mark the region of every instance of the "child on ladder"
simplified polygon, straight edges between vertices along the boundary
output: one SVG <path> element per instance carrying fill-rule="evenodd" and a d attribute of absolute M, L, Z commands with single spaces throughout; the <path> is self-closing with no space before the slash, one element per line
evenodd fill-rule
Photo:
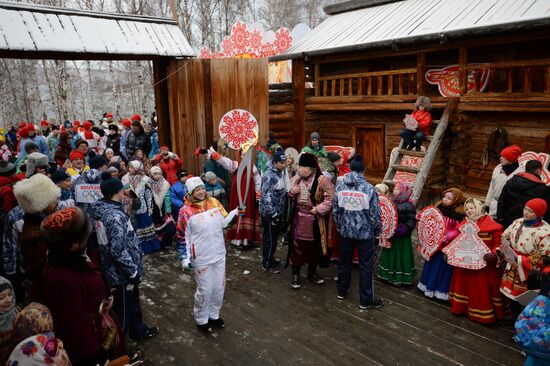
<path fill-rule="evenodd" d="M 431 107 L 431 103 L 429 98 L 424 96 L 420 96 L 415 103 L 415 109 L 410 116 L 418 122 L 418 124 L 415 130 L 405 128 L 401 130 L 400 135 L 403 140 L 403 147 L 408 150 L 412 150 L 415 146 L 417 151 L 421 151 L 422 144 L 425 139 L 425 136 L 429 135 L 429 131 L 432 121 L 432 117 L 430 113 Z"/>

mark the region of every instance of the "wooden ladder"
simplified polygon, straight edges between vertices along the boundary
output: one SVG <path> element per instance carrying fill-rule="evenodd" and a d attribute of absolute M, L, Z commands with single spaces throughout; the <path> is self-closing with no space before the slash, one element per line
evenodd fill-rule
<path fill-rule="evenodd" d="M 456 108 L 460 98 L 452 98 L 447 105 L 440 120 L 435 120 L 431 123 L 438 124 L 432 136 L 426 136 L 425 141 L 430 142 L 426 152 L 422 151 L 412 151 L 404 149 L 403 144 L 403 139 L 401 139 L 398 149 L 398 153 L 393 155 L 391 159 L 383 181 L 386 184 L 391 187 L 395 185 L 394 177 L 396 172 L 400 171 L 415 174 L 416 177 L 411 198 L 416 204 L 419 199 L 437 153 L 449 123 L 449 118 Z M 401 161 L 404 156 L 424 157 L 424 159 L 420 168 L 412 167 L 401 165 Z"/>

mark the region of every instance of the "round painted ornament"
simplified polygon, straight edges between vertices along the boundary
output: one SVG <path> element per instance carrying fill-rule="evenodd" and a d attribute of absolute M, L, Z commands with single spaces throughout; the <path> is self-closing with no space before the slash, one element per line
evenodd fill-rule
<path fill-rule="evenodd" d="M 257 119 L 249 112 L 242 109 L 233 109 L 224 114 L 221 119 L 219 125 L 219 131 L 220 137 L 224 139 L 230 148 L 236 150 L 242 149 L 243 151 L 247 151 L 251 146 L 255 145 L 258 139 L 258 133 L 259 129 Z"/>
<path fill-rule="evenodd" d="M 382 194 L 378 194 L 381 210 L 381 217 L 382 227 L 380 235 L 379 246 L 386 248 L 391 248 L 391 241 L 389 240 L 394 234 L 398 224 L 398 218 L 397 209 L 395 205 L 390 198 Z"/>
<path fill-rule="evenodd" d="M 443 215 L 435 206 L 428 206 L 421 211 L 417 216 L 418 220 L 417 225 L 418 243 L 417 250 L 427 261 L 438 250 L 445 234 L 446 227 Z"/>

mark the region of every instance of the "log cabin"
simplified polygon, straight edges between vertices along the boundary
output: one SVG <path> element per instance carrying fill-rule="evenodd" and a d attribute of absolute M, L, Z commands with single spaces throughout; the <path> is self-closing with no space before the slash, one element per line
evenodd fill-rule
<path fill-rule="evenodd" d="M 284 54 L 271 57 L 269 61 L 292 60 L 293 83 L 270 86 L 270 129 L 274 130 L 283 144 L 303 146 L 312 131 L 318 131 L 324 144 L 354 147 L 363 157 L 367 166 L 366 176 L 373 183 L 393 183 L 395 174 L 413 174 L 415 185 L 415 200 L 430 203 L 447 187 L 459 187 L 471 196 L 483 198 L 489 186 L 492 171 L 497 164 L 500 148 L 516 143 L 525 151 L 550 152 L 550 5 L 544 0 L 507 1 L 499 0 L 459 1 L 449 0 L 353 0 L 324 7 L 328 18 Z M 424 95 L 432 101 L 433 133 L 424 144 L 426 151 L 408 153 L 400 148 L 404 114 L 413 111 L 415 99 Z M 420 158 L 421 164 L 405 164 Z"/>

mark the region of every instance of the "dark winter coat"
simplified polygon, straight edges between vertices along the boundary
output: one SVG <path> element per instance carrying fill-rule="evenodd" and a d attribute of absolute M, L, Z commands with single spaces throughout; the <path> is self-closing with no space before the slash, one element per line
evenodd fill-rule
<path fill-rule="evenodd" d="M 88 214 L 92 219 L 96 221 L 96 228 L 103 274 L 107 284 L 111 287 L 129 283 L 131 279 L 139 278 L 143 272 L 143 252 L 139 243 L 139 240 L 130 222 L 129 216 L 124 212 L 122 204 L 111 200 L 100 199 L 89 207 Z"/>
<path fill-rule="evenodd" d="M 259 210 L 261 215 L 267 217 L 274 217 L 282 215 L 285 209 L 286 195 L 287 194 L 282 174 L 276 167 L 269 163 L 264 174 L 261 179 L 261 189 L 259 205 Z"/>
<path fill-rule="evenodd" d="M 44 272 L 46 268 L 48 247 L 46 242 L 42 238 L 40 234 L 40 226 L 45 216 L 43 213 L 36 213 L 34 214 L 24 214 L 23 219 L 24 223 L 22 229 L 20 243 L 21 254 L 23 261 L 23 267 L 27 277 L 31 282 L 31 287 L 30 300 L 36 302 L 43 302 L 43 298 Z"/>
<path fill-rule="evenodd" d="M 120 148 L 121 138 L 119 134 L 117 132 L 117 134 L 110 135 L 112 134 L 107 135 L 106 149 L 107 148 L 111 148 L 113 151 L 115 156 L 121 155 L 120 154 Z"/>
<path fill-rule="evenodd" d="M 398 225 L 396 229 L 394 237 L 405 237 L 410 235 L 416 226 L 416 209 L 413 203 L 407 201 L 402 202 L 395 202 L 397 210 L 398 216 Z"/>
<path fill-rule="evenodd" d="M 514 220 L 523 217 L 523 209 L 527 201 L 536 198 L 544 199 L 550 208 L 550 188 L 541 180 L 536 176 L 530 173 L 524 172 L 517 174 L 506 183 L 498 200 L 497 213 L 497 217 L 501 222 L 505 228 L 511 225 Z M 543 220 L 549 222 L 550 218 L 550 210 L 547 210 Z"/>
<path fill-rule="evenodd" d="M 140 149 L 144 152 L 144 156 L 148 156 L 151 150 L 151 146 L 150 135 L 147 133 L 145 133 L 142 126 L 139 126 L 140 130 L 136 135 L 133 131 L 129 132 L 126 142 L 126 153 L 129 161 L 133 160 L 134 155 L 136 150 Z"/>

